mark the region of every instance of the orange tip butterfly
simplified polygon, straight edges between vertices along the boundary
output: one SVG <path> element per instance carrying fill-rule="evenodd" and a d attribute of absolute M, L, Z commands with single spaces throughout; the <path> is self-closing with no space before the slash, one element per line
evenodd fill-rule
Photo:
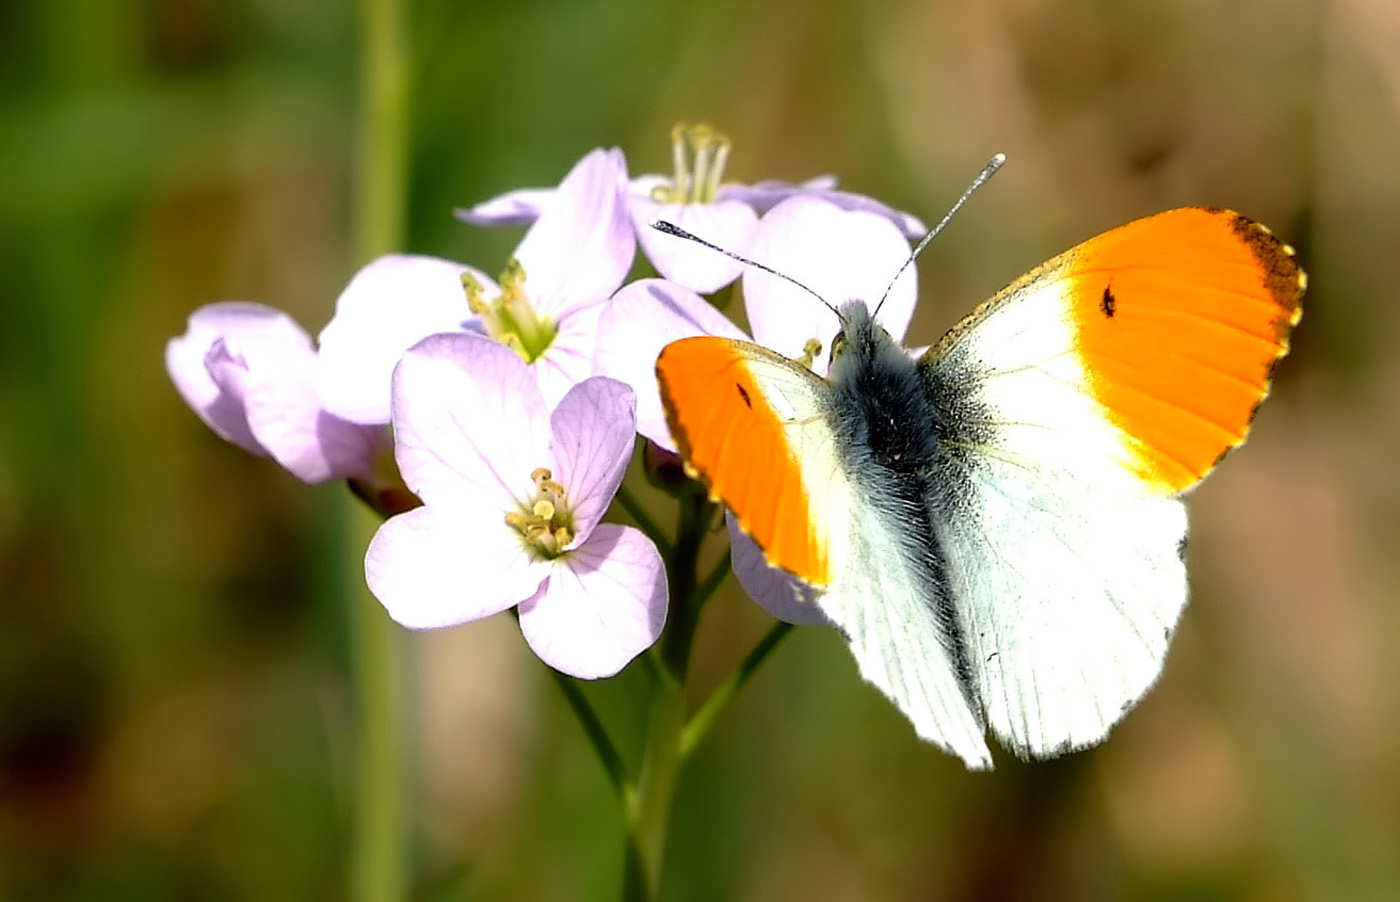
<path fill-rule="evenodd" d="M 1097 744 L 1156 681 L 1187 595 L 1185 495 L 1243 440 L 1300 315 L 1306 280 L 1293 251 L 1263 226 L 1229 210 L 1187 207 L 1150 216 L 1099 235 L 1030 271 L 971 313 L 918 360 L 894 342 L 858 299 L 842 306 L 827 379 L 763 346 L 717 337 L 688 338 L 668 344 L 655 364 L 667 421 L 687 467 L 730 509 L 770 562 L 810 586 L 822 611 L 846 636 L 863 676 L 896 703 L 921 736 L 963 759 L 970 769 L 991 768 L 987 730 L 1020 757 L 1048 757 Z"/>

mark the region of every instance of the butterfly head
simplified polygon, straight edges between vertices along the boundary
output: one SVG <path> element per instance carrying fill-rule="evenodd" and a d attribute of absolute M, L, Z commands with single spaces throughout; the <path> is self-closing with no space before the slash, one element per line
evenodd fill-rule
<path fill-rule="evenodd" d="M 843 373 L 865 366 L 891 351 L 903 354 L 897 343 L 875 319 L 873 313 L 863 300 L 852 300 L 842 305 L 837 312 L 841 323 L 841 328 L 832 340 L 828 368 L 829 378 L 840 379 Z"/>

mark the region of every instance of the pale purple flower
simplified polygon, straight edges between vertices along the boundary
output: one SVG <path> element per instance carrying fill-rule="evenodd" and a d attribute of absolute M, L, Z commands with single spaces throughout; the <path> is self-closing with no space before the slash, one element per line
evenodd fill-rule
<path fill-rule="evenodd" d="M 390 519 L 376 533 L 365 558 L 368 585 L 396 621 L 413 629 L 442 627 L 480 619 L 518 605 L 521 632 L 539 657 L 558 670 L 588 679 L 613 675 L 657 639 L 664 624 L 668 589 L 663 561 L 653 543 L 633 527 L 600 523 L 629 463 L 635 432 L 634 393 L 622 382 L 597 376 L 578 383 L 551 407 L 528 366 L 507 346 L 475 334 L 430 336 L 404 354 L 393 376 L 393 421 L 398 462 L 407 484 L 425 505 Z"/>
<path fill-rule="evenodd" d="M 927 228 L 921 219 L 868 196 L 836 189 L 837 180 L 834 176 L 824 175 L 798 183 L 776 180 L 767 180 L 750 185 L 728 184 L 721 186 L 718 194 L 727 199 L 740 200 L 762 214 L 788 198 L 799 196 L 824 200 L 843 210 L 869 212 L 888 220 L 901 230 L 907 239 L 920 239 L 926 234 Z"/>
<path fill-rule="evenodd" d="M 327 412 L 316 390 L 318 359 L 307 333 L 285 313 L 255 303 L 227 302 L 203 306 L 190 317 L 186 334 L 168 341 L 165 357 L 168 373 L 181 395 L 201 419 L 220 436 L 254 454 L 269 456 L 300 479 L 313 484 L 335 479 L 361 480 L 379 486 L 398 482 L 393 473 L 390 439 L 385 429 L 348 422 Z"/>
<path fill-rule="evenodd" d="M 675 127 L 672 134 L 674 169 L 673 175 L 648 174 L 631 179 L 628 195 L 630 214 L 645 254 L 663 278 L 706 295 L 732 282 L 742 273 L 742 264 L 699 246 L 669 239 L 650 228 L 649 223 L 660 217 L 735 253 L 749 256 L 761 215 L 791 196 L 821 199 L 841 209 L 865 211 L 889 220 L 909 238 L 921 237 L 926 229 L 919 219 L 862 195 L 837 190 L 835 177 L 823 176 L 800 183 L 767 180 L 750 186 L 722 181 L 731 145 L 727 137 L 704 125 Z M 457 212 L 459 219 L 477 225 L 518 225 L 532 221 L 555 201 L 550 189 L 520 189 Z"/>
<path fill-rule="evenodd" d="M 325 396 L 329 409 L 349 420 L 370 423 L 387 423 L 390 415 L 390 376 L 402 352 L 426 336 L 439 333 L 477 333 L 509 345 L 526 362 L 548 401 L 555 403 L 575 384 L 591 374 L 597 321 L 610 296 L 621 284 L 635 256 L 635 241 L 625 204 L 626 170 L 621 151 L 599 149 L 586 155 L 551 194 L 547 213 L 538 217 L 508 262 L 498 284 L 478 270 L 448 261 L 417 257 L 384 257 L 364 268 L 337 301 L 336 314 L 320 336 Z"/>

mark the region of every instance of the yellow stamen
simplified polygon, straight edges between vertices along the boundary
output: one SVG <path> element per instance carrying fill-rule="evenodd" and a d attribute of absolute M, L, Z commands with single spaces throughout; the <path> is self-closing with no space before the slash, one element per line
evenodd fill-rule
<path fill-rule="evenodd" d="M 730 138 L 706 124 L 687 125 L 682 122 L 671 130 L 674 173 L 670 185 L 658 185 L 652 192 L 652 199 L 659 203 L 673 203 L 684 204 L 713 202 L 721 184 L 731 146 Z"/>
<path fill-rule="evenodd" d="M 552 472 L 546 468 L 538 468 L 530 474 L 536 489 L 536 497 L 522 504 L 521 510 L 507 512 L 504 518 L 507 525 L 519 532 L 531 550 L 541 558 L 550 559 L 558 557 L 574 539 L 572 514 L 567 505 L 563 486 L 552 478 Z"/>

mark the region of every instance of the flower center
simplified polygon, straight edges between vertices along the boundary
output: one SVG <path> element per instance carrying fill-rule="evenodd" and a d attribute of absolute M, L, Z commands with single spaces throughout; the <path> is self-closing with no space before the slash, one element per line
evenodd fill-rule
<path fill-rule="evenodd" d="M 706 124 L 687 125 L 679 124 L 672 129 L 673 154 L 675 173 L 672 184 L 658 186 L 653 190 L 651 199 L 659 203 L 691 204 L 713 202 L 722 180 L 731 145 L 729 138 Z"/>
<path fill-rule="evenodd" d="M 564 486 L 552 479 L 552 472 L 546 468 L 538 468 L 531 473 L 536 488 L 534 495 L 521 504 L 521 510 L 505 513 L 505 523 L 519 532 L 529 547 L 543 559 L 551 560 L 560 556 L 574 539 L 572 512 L 566 505 Z"/>
<path fill-rule="evenodd" d="M 485 299 L 483 286 L 468 272 L 463 273 L 462 282 L 471 312 L 479 317 L 490 336 L 511 348 L 528 364 L 535 362 L 553 342 L 557 329 L 552 318 L 540 314 L 531 304 L 525 291 L 526 274 L 518 260 L 513 258 L 508 261 L 500 279 L 500 296 L 489 302 Z"/>

